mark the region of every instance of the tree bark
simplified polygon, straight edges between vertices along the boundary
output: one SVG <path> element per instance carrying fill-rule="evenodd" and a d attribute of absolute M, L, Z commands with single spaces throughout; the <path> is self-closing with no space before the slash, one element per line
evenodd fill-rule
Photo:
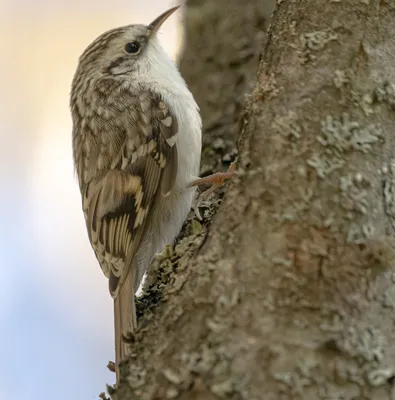
<path fill-rule="evenodd" d="M 209 174 L 227 167 L 236 154 L 236 142 L 239 137 L 245 111 L 246 96 L 251 93 L 256 83 L 256 76 L 259 59 L 263 49 L 263 42 L 274 6 L 275 0 L 254 0 L 246 2 L 241 6 L 240 0 L 188 0 L 184 23 L 184 50 L 180 62 L 180 70 L 200 107 L 202 118 L 204 123 L 202 161 L 201 170 L 202 174 Z"/>
<path fill-rule="evenodd" d="M 210 16 L 217 15 L 219 21 L 229 16 L 225 1 L 202 2 L 211 11 L 198 10 L 192 0 L 188 9 L 186 55 L 181 63 L 200 102 L 207 129 L 205 141 L 234 138 L 241 133 L 238 163 L 238 176 L 231 184 L 207 234 L 206 224 L 212 214 L 212 204 L 205 209 L 203 226 L 191 219 L 175 249 L 164 253 L 151 274 L 139 332 L 131 339 L 134 353 L 122 368 L 123 378 L 112 399 L 246 399 L 250 400 L 321 399 L 395 399 L 395 260 L 393 235 L 395 228 L 395 161 L 394 157 L 395 105 L 395 6 L 394 0 L 299 0 L 278 2 L 262 54 L 256 85 L 249 98 L 246 119 L 232 100 L 232 90 L 240 99 L 255 75 L 252 58 L 237 65 L 222 64 L 220 43 L 225 43 L 233 29 L 242 29 L 245 8 L 230 1 L 242 21 L 230 26 L 219 35 L 210 34 L 214 45 L 207 39 L 199 41 L 199 33 L 209 30 Z M 211 58 L 193 58 L 205 45 L 214 47 Z M 241 74 L 247 64 L 244 83 L 239 86 L 231 78 Z M 221 73 L 234 84 L 229 93 L 221 82 Z M 217 167 L 215 154 L 207 150 L 209 164 Z M 213 72 L 202 75 L 206 70 L 203 64 L 212 62 Z M 241 132 L 237 132 L 235 120 L 244 120 Z M 259 22 L 255 29 L 263 33 L 263 25 Z M 251 27 L 250 38 L 259 38 Z M 256 7 L 266 2 L 254 1 Z M 210 89 L 210 79 L 216 82 Z"/>

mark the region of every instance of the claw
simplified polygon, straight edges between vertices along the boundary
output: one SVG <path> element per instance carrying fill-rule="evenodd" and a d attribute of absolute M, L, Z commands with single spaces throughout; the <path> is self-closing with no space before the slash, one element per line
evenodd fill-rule
<path fill-rule="evenodd" d="M 224 184 L 226 180 L 231 178 L 234 176 L 236 167 L 235 162 L 232 162 L 226 172 L 218 172 L 214 174 L 201 178 L 191 182 L 189 186 L 191 187 L 196 186 L 198 186 L 206 184 L 211 184 L 217 188 L 219 188 Z"/>
<path fill-rule="evenodd" d="M 192 181 L 189 186 L 190 187 L 198 186 L 207 184 L 211 184 L 210 188 L 200 194 L 194 207 L 196 217 L 200 220 L 202 219 L 198 208 L 200 204 L 211 196 L 211 194 L 224 185 L 225 181 L 232 178 L 236 172 L 236 164 L 234 160 L 230 165 L 226 172 L 220 172 Z"/>

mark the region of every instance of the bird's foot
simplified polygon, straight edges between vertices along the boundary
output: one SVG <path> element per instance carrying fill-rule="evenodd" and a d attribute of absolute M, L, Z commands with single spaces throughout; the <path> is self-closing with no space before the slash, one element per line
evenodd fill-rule
<path fill-rule="evenodd" d="M 217 190 L 224 185 L 225 181 L 232 178 L 236 172 L 236 164 L 234 160 L 230 165 L 226 172 L 218 172 L 214 174 L 204 177 L 195 180 L 190 183 L 189 187 L 194 187 L 204 185 L 211 184 L 210 188 L 200 194 L 197 200 L 196 204 L 194 208 L 196 216 L 200 220 L 202 219 L 198 209 L 199 206 L 203 201 L 208 199 L 211 195 L 213 193 Z"/>

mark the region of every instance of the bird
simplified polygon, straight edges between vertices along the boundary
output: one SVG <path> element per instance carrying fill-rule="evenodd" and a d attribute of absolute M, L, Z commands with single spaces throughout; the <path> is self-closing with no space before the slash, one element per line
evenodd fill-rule
<path fill-rule="evenodd" d="M 82 207 L 89 239 L 98 262 L 109 283 L 109 291 L 114 301 L 115 359 L 117 382 L 119 378 L 119 364 L 130 353 L 129 344 L 123 339 L 137 329 L 135 296 L 145 272 L 157 253 L 161 252 L 166 245 L 173 243 L 187 217 L 196 196 L 196 188 L 201 183 L 211 182 L 215 186 L 221 185 L 227 176 L 217 173 L 211 177 L 199 178 L 200 161 L 202 146 L 202 122 L 198 105 L 175 64 L 163 48 L 157 34 L 160 27 L 180 6 L 175 6 L 161 14 L 148 25 L 133 24 L 109 30 L 96 38 L 81 54 L 71 85 L 70 104 L 72 120 L 72 147 L 74 164 L 82 200 Z"/>

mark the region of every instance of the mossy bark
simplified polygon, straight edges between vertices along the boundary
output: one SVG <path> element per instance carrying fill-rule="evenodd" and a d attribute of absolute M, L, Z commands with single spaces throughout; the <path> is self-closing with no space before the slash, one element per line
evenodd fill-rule
<path fill-rule="evenodd" d="M 191 219 L 178 246 L 162 256 L 151 276 L 161 277 L 159 283 L 151 283 L 151 291 L 163 293 L 154 307 L 148 304 L 140 320 L 141 330 L 132 338 L 134 355 L 123 367 L 123 378 L 112 399 L 244 399 L 253 400 L 312 399 L 395 399 L 395 255 L 393 238 L 395 223 L 395 4 L 393 0 L 358 0 L 338 1 L 316 0 L 278 1 L 266 41 L 260 10 L 267 6 L 266 1 L 253 1 L 242 7 L 237 1 L 190 1 L 186 19 L 187 42 L 182 63 L 183 73 L 201 105 L 206 128 L 204 164 L 217 169 L 240 135 L 238 177 L 231 182 L 223 202 L 208 228 L 211 206 L 207 205 L 203 226 Z M 264 43 L 257 80 L 258 54 L 232 62 L 240 32 L 245 32 L 246 49 Z M 255 79 L 255 86 L 248 98 L 246 118 L 242 101 Z M 212 144 L 219 139 L 225 142 L 222 155 Z M 220 34 L 213 34 L 213 24 L 221 25 Z M 159 290 L 162 280 L 167 280 L 166 288 Z"/>

